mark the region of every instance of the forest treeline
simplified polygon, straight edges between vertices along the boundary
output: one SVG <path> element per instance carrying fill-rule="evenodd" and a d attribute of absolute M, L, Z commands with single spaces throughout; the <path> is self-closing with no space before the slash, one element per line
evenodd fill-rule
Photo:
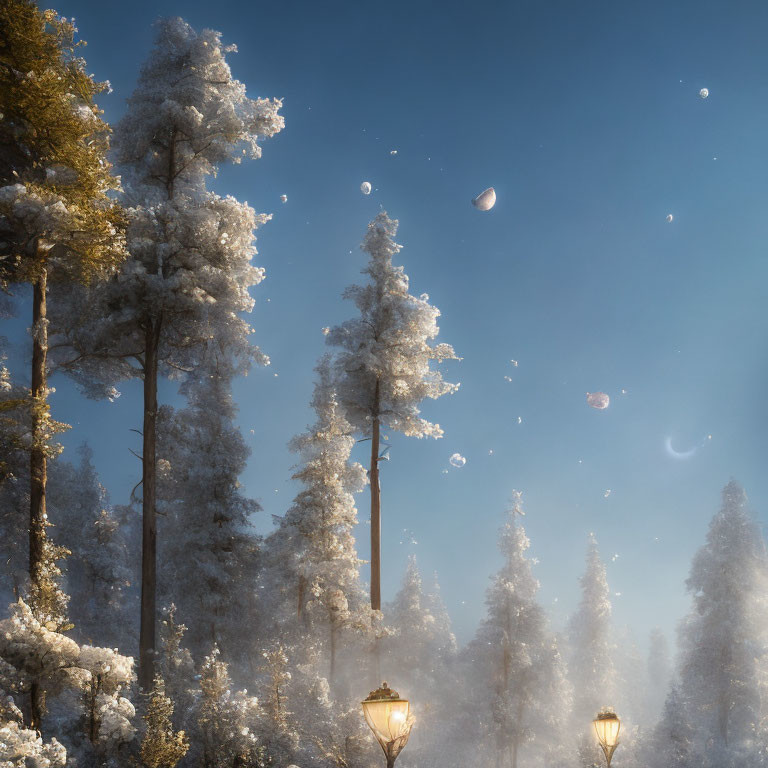
<path fill-rule="evenodd" d="M 555 633 L 537 596 L 520 492 L 514 492 L 499 532 L 502 565 L 486 592 L 486 613 L 471 642 L 458 647 L 436 578 L 425 582 L 412 559 L 394 600 L 382 605 L 378 575 L 382 433 L 439 438 L 443 431 L 420 416 L 420 404 L 458 389 L 441 377 L 440 364 L 458 358 L 450 345 L 437 342 L 439 313 L 426 294 L 412 296 L 404 268 L 395 264 L 397 221 L 380 212 L 363 237 L 363 280 L 342 293 L 354 306 L 349 320 L 325 331 L 328 349 L 315 368 L 314 422 L 291 441 L 298 494 L 267 536 L 258 535 L 251 521 L 260 508 L 238 484 L 248 457 L 232 395 L 232 379 L 269 360 L 253 342 L 248 315 L 265 272 L 254 265 L 254 232 L 271 217 L 208 187 L 221 166 L 261 157 L 262 143 L 285 127 L 279 99 L 250 98 L 226 62 L 233 49 L 213 30 L 196 31 L 180 18 L 162 19 L 123 118 L 110 128 L 95 101 L 108 86 L 88 76 L 74 23 L 27 0 L 0 0 L 0 312 L 26 312 L 30 319 L 28 370 L 0 368 L 0 596 L 8 607 L 0 622 L 0 768 L 62 768 L 66 765 L 231 768 L 364 768 L 383 759 L 360 713 L 360 699 L 386 679 L 412 702 L 417 724 L 398 764 L 415 768 L 593 768 L 603 763 L 590 723 L 602 706 L 615 706 L 623 721 L 616 768 L 765 768 L 768 764 L 768 555 L 742 488 L 731 480 L 689 573 L 690 611 L 681 623 L 674 661 L 661 631 L 652 632 L 645 657 L 631 637 L 612 626 L 610 591 L 596 540 L 590 536 L 579 604 L 563 632 Z M 88 398 L 115 399 L 124 380 L 141 380 L 142 396 L 135 406 L 141 441 L 141 475 L 126 505 L 112 505 L 85 443 L 76 457 L 63 456 L 56 436 L 68 428 L 51 414 L 49 377 L 70 376 Z M 372 583 L 362 583 L 355 532 L 360 498 L 371 508 Z M 186 405 L 176 408 L 157 402 L 161 378 L 176 380 Z M 370 440 L 370 459 L 365 467 L 351 459 L 354 444 Z"/>

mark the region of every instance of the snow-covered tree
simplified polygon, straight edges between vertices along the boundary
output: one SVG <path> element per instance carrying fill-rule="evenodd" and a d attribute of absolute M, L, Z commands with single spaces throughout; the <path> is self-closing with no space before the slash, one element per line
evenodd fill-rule
<path fill-rule="evenodd" d="M 53 737 L 49 743 L 44 742 L 38 731 L 24 727 L 20 710 L 11 703 L 4 702 L 0 708 L 4 710 L 0 716 L 0 768 L 19 768 L 23 766 L 38 768 L 64 768 L 67 762 L 67 756 L 66 749 Z M 8 717 L 7 710 L 13 710 L 12 719 Z"/>
<path fill-rule="evenodd" d="M 501 530 L 499 544 L 504 561 L 501 570 L 494 576 L 486 597 L 487 613 L 471 645 L 473 702 L 485 710 L 483 718 L 487 747 L 498 760 L 508 760 L 511 768 L 517 768 L 523 750 L 536 752 L 542 760 L 562 736 L 571 697 L 556 640 L 549 629 L 544 611 L 535 598 L 539 585 L 531 570 L 531 561 L 526 555 L 530 542 L 519 519 L 523 514 L 521 493 L 514 492 L 507 519 Z"/>
<path fill-rule="evenodd" d="M 107 274 L 124 255 L 123 218 L 121 210 L 107 195 L 118 186 L 106 158 L 109 132 L 93 99 L 108 86 L 95 82 L 87 72 L 84 59 L 78 55 L 75 25 L 50 10 L 41 11 L 32 0 L 8 0 L 0 6 L 0 141 L 3 159 L 0 178 L 0 289 L 13 284 L 32 285 L 32 330 L 31 379 L 27 405 L 29 413 L 29 543 L 30 607 L 49 620 L 65 612 L 56 587 L 55 560 L 58 553 L 47 537 L 49 523 L 46 506 L 47 462 L 57 453 L 50 440 L 64 426 L 52 420 L 48 400 L 48 331 L 47 304 L 49 280 L 66 284 L 88 281 Z"/>
<path fill-rule="evenodd" d="M 426 594 L 415 558 L 413 555 L 409 560 L 402 584 L 393 601 L 384 608 L 385 619 L 393 634 L 382 640 L 382 671 L 386 679 L 397 679 L 401 688 L 408 687 L 409 696 L 415 696 L 426 702 L 431 700 L 456 653 L 456 640 L 451 628 L 450 621 L 438 593 Z"/>
<path fill-rule="evenodd" d="M 616 672 L 613 659 L 614 644 L 612 639 L 610 594 L 605 567 L 600 556 L 595 536 L 590 533 L 586 569 L 580 580 L 582 596 L 577 610 L 569 622 L 569 638 L 568 670 L 574 692 L 573 703 L 573 714 L 578 727 L 585 731 L 590 728 L 592 720 L 604 706 L 614 706 L 613 698 L 616 693 Z"/>
<path fill-rule="evenodd" d="M 699 768 L 702 764 L 701 756 L 697 754 L 694 739 L 694 730 L 690 722 L 688 708 L 677 683 L 673 683 L 667 696 L 658 722 L 644 746 L 646 765 L 650 768 Z"/>
<path fill-rule="evenodd" d="M 650 632 L 646 672 L 644 725 L 652 726 L 657 722 L 661 714 L 671 679 L 671 663 L 668 642 L 664 633 L 659 628 L 655 628 Z"/>
<path fill-rule="evenodd" d="M 252 729 L 259 717 L 259 706 L 256 698 L 248 696 L 245 691 L 233 692 L 227 666 L 220 658 L 219 650 L 215 647 L 202 664 L 200 678 L 201 697 L 197 715 L 197 722 L 201 745 L 201 765 L 205 768 L 232 768 L 239 765 L 255 766 L 262 764 L 262 752 L 256 735 Z"/>
<path fill-rule="evenodd" d="M 242 626 L 256 623 L 255 587 L 260 542 L 250 518 L 261 508 L 243 495 L 238 478 L 245 466 L 249 451 L 235 423 L 236 409 L 232 399 L 229 377 L 220 367 L 207 367 L 184 387 L 189 400 L 189 407 L 179 410 L 163 406 L 159 418 L 158 454 L 162 469 L 158 487 L 159 503 L 163 515 L 159 523 L 160 595 L 164 603 L 172 601 L 178 608 L 178 619 L 188 627 L 184 642 L 198 660 L 215 644 L 230 663 L 237 662 L 243 666 L 253 644 L 244 642 Z"/>
<path fill-rule="evenodd" d="M 700 755 L 702 768 L 725 768 L 762 765 L 761 746 L 768 735 L 768 619 L 768 560 L 763 539 L 749 511 L 745 492 L 732 480 L 723 490 L 721 508 L 711 522 L 706 542 L 696 554 L 686 583 L 693 600 L 693 609 L 680 628 L 680 692 L 693 732 L 694 751 Z"/>
<path fill-rule="evenodd" d="M 159 375 L 181 375 L 199 368 L 212 340 L 245 370 L 254 359 L 265 363 L 267 359 L 247 341 L 252 330 L 242 315 L 254 306 L 248 289 L 262 281 L 265 271 L 252 265 L 254 230 L 270 219 L 231 197 L 221 197 L 205 188 L 208 180 L 222 164 L 262 154 L 256 139 L 277 133 L 283 126 L 279 100 L 249 99 L 242 83 L 233 78 L 225 56 L 236 49 L 222 44 L 220 33 L 207 29 L 197 34 L 183 19 L 160 20 L 154 46 L 125 114 L 115 130 L 115 145 L 126 188 L 126 204 L 130 206 L 127 242 L 130 255 L 112 281 L 72 298 L 57 319 L 57 326 L 67 338 L 60 340 L 62 358 L 91 396 L 114 395 L 114 385 L 123 378 L 143 378 L 142 475 L 143 551 L 139 682 L 146 691 L 152 686 L 155 642 L 156 554 L 157 385 Z"/>
<path fill-rule="evenodd" d="M 303 460 L 293 478 L 304 486 L 264 547 L 266 564 L 262 580 L 272 626 L 269 632 L 282 632 L 286 641 L 300 642 L 306 654 L 310 649 L 326 660 L 321 672 L 334 686 L 337 654 L 345 631 L 365 635 L 371 632 L 370 610 L 359 577 L 360 560 L 357 555 L 353 533 L 358 518 L 353 495 L 364 488 L 365 474 L 361 465 L 348 461 L 355 442 L 353 431 L 338 402 L 327 357 L 317 367 L 317 377 L 312 403 L 317 419 L 314 425 L 292 441 L 291 447 Z"/>
<path fill-rule="evenodd" d="M 51 464 L 49 480 L 51 508 L 58 522 L 56 528 L 57 540 L 71 552 L 66 562 L 66 590 L 78 598 L 69 605 L 69 617 L 74 625 L 75 636 L 83 641 L 133 650 L 135 635 L 132 631 L 128 609 L 132 607 L 130 554 L 120 522 L 110 505 L 106 490 L 100 482 L 92 461 L 92 451 L 86 443 L 79 447 L 80 462 L 77 466 L 61 459 Z"/>
<path fill-rule="evenodd" d="M 288 688 L 292 678 L 289 668 L 289 658 L 283 645 L 278 643 L 263 651 L 264 693 L 261 698 L 263 713 L 261 728 L 258 735 L 260 743 L 264 746 L 266 759 L 279 765 L 291 763 L 295 758 L 299 749 L 299 737 L 294 726 L 288 706 Z"/>
<path fill-rule="evenodd" d="M 457 646 L 447 611 L 441 598 L 436 576 L 428 591 L 424 586 L 415 557 L 410 557 L 401 586 L 391 603 L 385 606 L 384 615 L 389 634 L 381 640 L 382 657 L 381 661 L 382 677 L 387 680 L 395 681 L 400 694 L 412 700 L 418 723 L 414 738 L 409 741 L 408 750 L 398 759 L 405 766 L 412 765 L 429 766 L 443 759 L 444 726 L 451 726 L 456 715 L 452 707 L 457 683 L 454 671 L 457 653 Z"/>
<path fill-rule="evenodd" d="M 409 295 L 409 280 L 402 267 L 393 265 L 392 259 L 402 248 L 394 240 L 399 223 L 382 212 L 369 225 L 361 249 L 371 258 L 363 272 L 370 279 L 363 285 L 353 285 L 344 290 L 344 298 L 354 301 L 360 315 L 331 329 L 326 342 L 339 348 L 335 361 L 339 399 L 353 428 L 372 440 L 369 474 L 371 497 L 371 605 L 375 611 L 381 608 L 380 579 L 380 490 L 379 482 L 380 432 L 382 426 L 414 437 L 442 437 L 440 426 L 421 419 L 419 408 L 425 397 L 434 399 L 457 390 L 459 385 L 447 383 L 432 363 L 457 358 L 452 347 L 446 343 L 432 344 L 439 331 L 437 324 L 439 310 L 430 304 L 427 293 L 417 297 Z"/>
<path fill-rule="evenodd" d="M 41 623 L 29 606 L 20 600 L 10 606 L 10 617 L 0 621 L 0 659 L 3 665 L 3 687 L 25 700 L 31 728 L 42 731 L 44 717 L 51 700 L 67 692 L 75 692 L 79 699 L 88 738 L 103 753 L 116 749 L 133 738 L 134 730 L 131 721 L 135 710 L 124 694 L 133 681 L 133 659 L 110 649 L 78 644 L 62 633 Z"/>

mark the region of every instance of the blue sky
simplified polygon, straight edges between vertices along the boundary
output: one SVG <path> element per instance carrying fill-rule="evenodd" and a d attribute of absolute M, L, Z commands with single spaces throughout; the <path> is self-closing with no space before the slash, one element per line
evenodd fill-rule
<path fill-rule="evenodd" d="M 267 267 L 267 280 L 255 290 L 254 337 L 274 363 L 236 384 L 241 426 L 253 452 L 242 482 L 265 506 L 260 527 L 284 512 L 295 492 L 286 442 L 309 422 L 313 364 L 325 349 L 321 330 L 354 312 L 339 295 L 365 264 L 357 245 L 380 206 L 400 221 L 401 258 L 415 293 L 427 292 L 442 312 L 440 339 L 453 344 L 464 361 L 444 364 L 446 379 L 463 383 L 458 394 L 424 406 L 424 414 L 444 426 L 445 439 L 428 442 L 391 435 L 391 461 L 382 467 L 384 598 L 392 596 L 411 552 L 425 572 L 437 571 L 459 638 L 466 641 L 482 615 L 487 578 L 499 566 L 495 537 L 512 488 L 523 490 L 542 600 L 558 628 L 575 606 L 588 532 L 595 531 L 608 565 L 617 625 L 629 625 L 641 643 L 653 625 L 671 632 L 689 605 L 683 588 L 688 568 L 730 476 L 744 483 L 757 515 L 765 521 L 768 497 L 766 248 L 768 98 L 767 5 L 756 2 L 506 2 L 274 3 L 138 1 L 126 6 L 92 0 L 63 0 L 56 9 L 77 19 L 91 72 L 111 81 L 114 93 L 101 100 L 108 120 L 119 119 L 151 42 L 151 24 L 159 15 L 183 15 L 194 27 L 213 27 L 240 47 L 230 64 L 253 96 L 283 96 L 286 129 L 263 146 L 263 159 L 221 172 L 216 187 L 276 215 L 259 234 L 257 264 Z M 64 442 L 70 448 L 87 438 L 113 502 L 124 502 L 140 474 L 130 451 L 141 416 L 139 384 L 128 384 L 117 404 L 87 402 L 65 380 L 58 380 L 53 415 L 74 425 Z M 470 207 L 470 198 L 492 184 L 498 193 L 496 208 L 483 214 Z M 585 406 L 585 391 L 609 392 L 612 406 L 602 413 Z M 360 496 L 360 552 L 367 558 L 367 494 Z M 680 451 L 707 442 L 688 460 L 673 459 L 663 448 L 668 437 Z M 11 341 L 25 345 L 25 315 L 7 325 Z M 454 451 L 468 458 L 461 470 L 447 464 Z M 174 384 L 161 387 L 163 401 L 176 402 Z M 374 184 L 369 198 L 358 192 L 363 179 Z M 11 356 L 18 373 L 21 350 Z"/>

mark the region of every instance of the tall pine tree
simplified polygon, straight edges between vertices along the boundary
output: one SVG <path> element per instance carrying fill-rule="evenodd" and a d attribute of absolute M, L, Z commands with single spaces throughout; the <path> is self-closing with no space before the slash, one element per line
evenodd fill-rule
<path fill-rule="evenodd" d="M 354 301 L 360 315 L 331 329 L 326 342 L 340 348 L 335 361 L 338 383 L 338 396 L 354 428 L 371 440 L 369 475 L 371 498 L 371 605 L 374 610 L 381 610 L 380 563 L 380 487 L 379 483 L 380 433 L 382 427 L 398 431 L 407 436 L 440 438 L 442 434 L 440 427 L 420 417 L 419 406 L 426 397 L 434 399 L 457 390 L 458 386 L 443 381 L 441 374 L 431 363 L 457 358 L 451 345 L 431 343 L 438 333 L 437 319 L 441 313 L 431 305 L 427 294 L 416 297 L 409 294 L 409 280 L 402 267 L 393 265 L 392 259 L 402 248 L 394 240 L 399 223 L 382 212 L 369 225 L 361 249 L 371 258 L 363 272 L 369 278 L 366 284 L 349 286 L 344 293 L 344 298 Z"/>
<path fill-rule="evenodd" d="M 254 305 L 248 289 L 263 280 L 264 270 L 252 266 L 254 230 L 271 218 L 230 197 L 221 197 L 208 190 L 206 184 L 222 164 L 260 156 L 259 137 L 275 135 L 283 126 L 279 100 L 248 99 L 243 84 L 233 78 L 225 56 L 237 49 L 222 44 L 220 33 L 208 30 L 197 33 L 179 18 L 159 21 L 154 47 L 143 69 L 127 113 L 116 128 L 117 159 L 126 185 L 126 201 L 131 207 L 127 238 L 130 255 L 115 278 L 103 288 L 75 298 L 58 323 L 74 353 L 67 362 L 90 395 L 108 395 L 121 378 L 143 379 L 142 516 L 143 520 L 139 684 L 147 691 L 152 687 L 154 672 L 156 605 L 157 388 L 159 375 L 179 376 L 196 370 L 201 364 L 212 338 L 246 369 L 252 360 L 266 361 L 257 348 L 247 344 L 251 329 L 241 315 Z"/>

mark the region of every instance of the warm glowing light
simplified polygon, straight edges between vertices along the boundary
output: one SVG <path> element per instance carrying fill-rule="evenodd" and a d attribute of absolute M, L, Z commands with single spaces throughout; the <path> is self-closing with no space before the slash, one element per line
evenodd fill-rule
<path fill-rule="evenodd" d="M 593 723 L 596 734 L 605 755 L 608 766 L 610 767 L 611 759 L 614 752 L 619 743 L 620 720 L 616 714 L 610 709 L 605 709 L 599 713 Z"/>
<path fill-rule="evenodd" d="M 383 683 L 382 687 L 371 693 L 367 699 L 362 702 L 363 713 L 368 724 L 382 748 L 387 758 L 388 766 L 392 766 L 396 758 L 408 741 L 413 721 L 410 711 L 410 702 L 406 699 L 401 699 L 398 694 Z"/>

